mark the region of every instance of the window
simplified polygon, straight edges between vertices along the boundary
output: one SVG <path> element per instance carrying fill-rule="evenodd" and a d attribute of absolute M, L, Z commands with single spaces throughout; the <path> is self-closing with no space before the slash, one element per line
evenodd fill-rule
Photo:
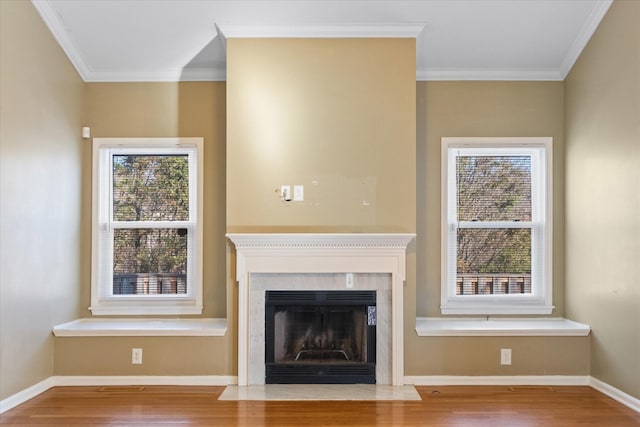
<path fill-rule="evenodd" d="M 443 261 L 441 310 L 443 314 L 548 314 L 552 312 L 551 253 L 552 244 L 551 211 L 551 138 L 442 138 L 442 155 L 443 184 L 442 195 L 442 257 Z"/>
<path fill-rule="evenodd" d="M 93 144 L 92 289 L 91 312 L 98 315 L 198 314 L 202 312 L 202 138 L 135 138 L 129 139 L 94 138 Z"/>

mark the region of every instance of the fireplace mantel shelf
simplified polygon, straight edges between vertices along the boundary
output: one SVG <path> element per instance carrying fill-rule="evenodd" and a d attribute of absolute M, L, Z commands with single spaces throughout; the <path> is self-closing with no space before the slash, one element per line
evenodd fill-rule
<path fill-rule="evenodd" d="M 284 248 L 399 248 L 404 250 L 416 234 L 406 233 L 230 233 L 226 236 L 234 243 L 237 249 L 250 249 L 269 248 L 273 249 Z"/>

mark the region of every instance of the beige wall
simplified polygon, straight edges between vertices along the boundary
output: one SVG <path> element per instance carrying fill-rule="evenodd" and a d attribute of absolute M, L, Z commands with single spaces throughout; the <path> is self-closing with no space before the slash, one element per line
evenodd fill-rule
<path fill-rule="evenodd" d="M 226 337 L 92 337 L 88 338 L 70 337 L 55 339 L 55 375 L 119 376 L 124 375 L 175 376 L 200 376 L 213 375 L 228 376 L 235 375 L 235 360 L 230 356 L 231 346 L 228 339 L 229 332 Z M 131 364 L 131 348 L 143 348 L 143 362 L 140 366 Z"/>
<path fill-rule="evenodd" d="M 405 306 L 406 375 L 586 375 L 589 371 L 589 338 L 418 338 L 415 332 L 415 315 L 439 315 L 440 291 L 440 136 L 552 136 L 554 140 L 555 203 L 554 280 L 555 317 L 563 315 L 563 87 L 562 83 L 454 82 L 415 83 L 413 69 L 399 72 L 399 58 L 385 52 L 384 67 L 375 67 L 370 60 L 380 52 L 369 52 L 376 42 L 321 41 L 323 42 L 231 40 L 228 45 L 228 129 L 227 218 L 229 231 L 279 230 L 382 231 L 394 230 L 411 231 L 416 199 L 418 240 L 409 250 Z M 276 189 L 282 184 L 305 184 L 307 199 L 302 204 L 280 202 Z M 406 144 L 417 147 L 417 197 L 406 170 L 416 164 L 410 147 L 400 152 L 408 126 L 416 126 L 418 139 Z M 514 364 L 508 368 L 499 366 L 499 348 L 513 348 Z M 414 104 L 399 108 L 408 99 L 406 83 L 417 92 Z M 375 194 L 376 205 L 363 208 L 359 202 Z M 405 112 L 417 106 L 417 127 Z M 380 75 L 372 75 L 370 70 L 383 68 Z M 316 181 L 327 190 L 310 185 Z"/>
<path fill-rule="evenodd" d="M 281 173 L 295 183 L 305 185 L 308 203 L 296 206 L 284 224 L 314 226 L 320 229 L 371 231 L 388 230 L 413 231 L 415 226 L 415 133 L 414 41 L 397 43 L 360 41 L 338 55 L 339 49 L 324 40 L 313 56 L 327 55 L 334 70 L 334 78 L 312 96 L 301 94 L 290 107 L 294 107 L 305 98 L 316 99 L 319 109 L 302 119 L 312 123 L 317 112 L 322 118 L 309 133 L 298 124 L 298 134 L 281 143 L 289 145 L 273 168 L 267 143 L 265 155 L 256 156 L 249 147 L 243 157 L 225 156 L 225 83 L 147 83 L 137 84 L 115 83 L 91 83 L 86 85 L 86 123 L 92 128 L 92 137 L 145 136 L 205 136 L 205 142 L 205 317 L 228 317 L 230 328 L 226 337 L 206 339 L 172 338 L 84 338 L 56 339 L 55 374 L 60 375 L 234 375 L 236 368 L 235 308 L 237 299 L 233 265 L 225 276 L 225 170 L 231 175 L 228 191 L 239 204 L 260 200 L 264 178 Z M 280 204 L 264 207 L 257 205 L 230 209 L 227 218 L 237 214 L 242 225 L 280 227 L 282 210 L 289 209 Z M 355 81 L 353 74 L 344 79 L 343 60 L 358 53 L 366 59 L 366 67 L 353 65 L 358 76 L 367 68 L 379 69 L 377 77 L 368 79 L 366 85 Z M 88 143 L 84 152 L 85 176 L 83 222 L 90 229 L 90 149 Z M 237 130 L 251 129 L 258 135 L 264 135 L 265 131 L 245 117 L 236 117 Z M 378 50 L 382 47 L 394 51 L 399 63 L 381 66 Z M 130 347 L 143 347 L 146 362 L 141 366 L 131 366 Z M 265 87 L 277 93 L 273 82 L 252 86 L 251 106 L 261 98 Z M 355 108 L 369 110 L 361 116 L 358 133 L 348 125 L 355 120 L 348 112 Z M 311 188 L 311 178 L 318 180 L 324 194 L 317 204 L 311 202 L 317 194 Z M 309 148 L 309 144 L 299 145 L 309 135 L 313 135 L 314 142 L 321 140 L 320 155 Z M 90 241 L 83 239 L 83 263 L 90 264 Z M 391 201 L 389 187 L 397 183 L 403 190 Z M 230 137 L 229 151 L 236 153 L 241 145 Z M 186 351 L 191 361 L 188 367 L 175 362 L 182 359 Z M 82 299 L 89 306 L 90 294 L 86 285 Z M 249 64 L 250 69 L 261 69 L 259 76 L 269 75 L 264 68 Z M 372 130 L 366 127 L 373 120 L 382 122 Z M 295 121 L 288 119 L 277 125 L 284 128 Z M 283 110 L 279 113 L 286 118 L 295 112 Z M 245 222 L 246 210 L 256 218 Z M 270 77 L 280 79 L 277 68 Z M 308 175 L 308 171 L 320 171 L 319 175 Z M 270 185 L 267 197 L 275 195 Z M 89 274 L 87 270 L 83 276 L 88 284 Z M 383 159 L 391 159 L 392 169 Z M 262 166 L 263 173 L 252 173 Z M 370 205 L 362 206 L 365 196 Z M 293 75 L 302 75 L 303 69 Z"/>
<path fill-rule="evenodd" d="M 415 39 L 410 39 L 230 39 L 227 44 L 227 230 L 234 232 L 260 231 L 351 232 L 415 232 L 416 223 L 415 100 Z M 415 243 L 411 243 L 407 256 L 407 284 L 405 295 L 408 307 L 414 305 L 416 268 Z M 306 199 L 302 202 L 282 202 L 277 191 L 282 185 L 304 185 Z M 411 339 L 414 320 L 411 308 L 405 317 L 406 337 Z M 234 283 L 234 256 L 231 248 L 229 282 Z"/>
<path fill-rule="evenodd" d="M 413 232 L 415 228 L 415 39 L 230 39 L 227 43 L 227 229 L 234 232 L 259 229 L 345 231 L 390 231 Z M 277 191 L 281 184 L 305 186 L 304 202 L 282 202 Z"/>
<path fill-rule="evenodd" d="M 507 375 L 511 376 L 530 375 L 536 376 L 555 375 L 589 375 L 590 360 L 589 355 L 589 339 L 584 337 L 423 337 L 410 340 L 405 346 L 406 356 L 405 375 L 429 376 L 434 375 L 469 376 L 496 376 Z M 501 348 L 512 348 L 512 365 L 500 365 L 500 352 Z"/>
<path fill-rule="evenodd" d="M 418 179 L 417 205 L 418 213 L 418 258 L 424 260 L 418 267 L 418 284 L 417 312 L 419 316 L 440 316 L 440 238 L 441 216 L 441 137 L 553 137 L 553 229 L 554 233 L 553 252 L 553 303 L 555 307 L 552 316 L 562 317 L 564 302 L 563 238 L 564 228 L 563 198 L 564 194 L 563 153 L 564 149 L 563 132 L 563 82 L 417 82 L 417 103 L 418 125 L 417 131 Z"/>
<path fill-rule="evenodd" d="M 91 127 L 92 137 L 204 137 L 204 298 L 203 317 L 222 317 L 226 316 L 225 267 L 224 261 L 225 245 L 224 237 L 225 227 L 225 84 L 221 82 L 185 82 L 181 83 L 88 83 L 85 90 L 86 104 L 86 124 Z M 91 144 L 84 145 L 83 160 L 85 165 L 83 179 L 85 196 L 83 200 L 83 219 L 90 231 L 91 211 Z M 90 265 L 90 238 L 83 241 L 83 264 Z M 90 287 L 86 286 L 82 302 L 90 306 Z M 83 278 L 89 284 L 91 274 L 88 270 Z M 90 316 L 88 308 L 82 315 Z"/>
<path fill-rule="evenodd" d="M 225 84 L 220 82 L 179 83 L 86 83 L 86 124 L 91 127 L 92 137 L 204 137 L 204 296 L 203 317 L 224 317 L 229 313 L 230 328 L 226 336 L 205 339 L 188 337 L 176 338 L 56 338 L 55 357 L 55 375 L 231 375 L 235 370 L 235 331 L 233 323 L 233 292 L 226 292 L 225 239 Z M 83 153 L 83 227 L 90 230 L 91 212 L 91 144 L 86 142 Z M 90 317 L 90 271 L 83 271 L 82 317 Z M 132 347 L 143 348 L 145 364 L 134 366 L 130 364 Z M 90 231 L 83 239 L 82 264 L 90 266 Z"/>
<path fill-rule="evenodd" d="M 417 283 L 415 303 L 405 307 L 406 331 L 406 375 L 587 375 L 589 371 L 589 338 L 543 337 L 417 337 L 414 328 L 415 316 L 432 317 L 440 316 L 440 244 L 441 138 L 472 136 L 553 136 L 554 208 L 553 303 L 555 307 L 553 316 L 562 317 L 564 313 L 563 224 L 564 181 L 563 176 L 563 82 L 417 82 L 417 218 Z M 513 352 L 513 365 L 500 366 L 500 348 L 511 348 Z"/>
<path fill-rule="evenodd" d="M 51 328 L 53 324 L 69 321 L 79 315 L 80 280 L 81 144 L 80 132 L 83 118 L 83 83 L 61 49 L 53 38 L 29 1 L 0 1 L 0 266 L 0 400 L 5 398 L 53 375 L 54 346 Z"/>
<path fill-rule="evenodd" d="M 225 231 L 417 231 L 417 242 L 410 247 L 405 295 L 406 375 L 590 375 L 640 398 L 640 200 L 640 130 L 639 2 L 617 0 L 565 82 L 415 82 L 414 42 L 405 40 L 295 41 L 229 40 L 229 83 L 91 83 L 84 86 L 28 1 L 0 1 L 0 100 L 1 246 L 0 400 L 52 375 L 235 375 L 235 291 L 231 253 L 224 237 Z M 52 339 L 51 326 L 74 318 L 89 316 L 90 198 L 90 144 L 78 137 L 82 125 L 92 126 L 92 137 L 143 136 L 203 136 L 205 140 L 205 317 L 228 317 L 230 330 L 223 338 L 62 338 Z M 414 328 L 415 316 L 439 316 L 440 291 L 440 138 L 444 136 L 553 136 L 554 142 L 554 314 L 591 324 L 594 338 L 535 337 L 417 338 Z M 305 203 L 282 203 L 274 190 L 284 183 L 305 185 Z M 134 368 L 130 363 L 130 347 L 144 347 L 145 364 Z M 513 348 L 513 366 L 498 365 L 500 348 Z"/>
<path fill-rule="evenodd" d="M 592 356 L 591 375 L 635 397 L 640 400 L 640 28 L 640 1 L 615 1 L 565 82 L 566 100 L 566 310 L 567 316 L 592 325 Z"/>

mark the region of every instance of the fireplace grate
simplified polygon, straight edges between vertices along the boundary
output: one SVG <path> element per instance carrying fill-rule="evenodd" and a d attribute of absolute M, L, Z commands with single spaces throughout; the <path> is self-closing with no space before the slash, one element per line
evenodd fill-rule
<path fill-rule="evenodd" d="M 358 301 L 359 304 L 371 304 L 375 305 L 376 301 L 376 291 L 266 291 L 266 299 L 271 304 L 330 304 L 353 304 L 354 301 Z"/>
<path fill-rule="evenodd" d="M 297 364 L 279 364 L 266 363 L 266 384 L 375 384 L 375 363 L 366 363 L 355 365 L 326 365 L 319 369 L 317 366 L 309 366 Z"/>

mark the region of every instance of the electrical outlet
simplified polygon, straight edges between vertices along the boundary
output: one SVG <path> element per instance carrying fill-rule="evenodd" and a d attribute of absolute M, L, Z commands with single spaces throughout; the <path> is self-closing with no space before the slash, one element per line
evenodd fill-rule
<path fill-rule="evenodd" d="M 352 273 L 346 273 L 346 282 L 345 284 L 347 288 L 353 288 L 354 284 L 354 274 Z"/>
<path fill-rule="evenodd" d="M 132 358 L 131 363 L 134 364 L 142 364 L 142 349 L 140 348 L 132 348 Z"/>
<path fill-rule="evenodd" d="M 501 349 L 501 365 L 511 365 L 512 361 L 512 350 L 510 349 Z"/>

